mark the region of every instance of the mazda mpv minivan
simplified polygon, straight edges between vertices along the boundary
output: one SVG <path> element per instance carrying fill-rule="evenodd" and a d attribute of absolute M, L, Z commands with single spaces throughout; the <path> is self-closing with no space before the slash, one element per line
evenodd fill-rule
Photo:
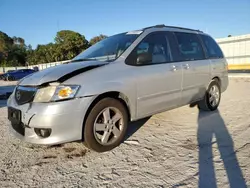
<path fill-rule="evenodd" d="M 186 105 L 196 103 L 199 109 L 211 111 L 216 110 L 220 102 L 221 93 L 225 91 L 228 85 L 227 63 L 220 48 L 212 37 L 198 30 L 161 25 L 157 25 L 148 28 L 117 34 L 101 41 L 79 54 L 69 63 L 49 68 L 26 77 L 19 82 L 8 100 L 8 118 L 11 123 L 11 128 L 17 136 L 30 143 L 52 145 L 79 140 L 83 140 L 86 146 L 98 152 L 108 151 L 117 146 L 123 141 L 129 121 L 134 121 L 161 112 Z"/>

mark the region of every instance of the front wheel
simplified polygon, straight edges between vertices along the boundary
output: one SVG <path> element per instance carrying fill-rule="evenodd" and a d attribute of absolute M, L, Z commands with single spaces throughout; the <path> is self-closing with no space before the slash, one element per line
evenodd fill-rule
<path fill-rule="evenodd" d="M 219 105 L 221 97 L 221 93 L 220 86 L 217 80 L 212 80 L 207 90 L 203 99 L 204 100 L 199 101 L 198 106 L 199 109 L 206 111 L 213 111 L 217 109 Z"/>
<path fill-rule="evenodd" d="M 8 76 L 6 80 L 9 81 L 15 81 L 15 77 L 13 76 Z"/>
<path fill-rule="evenodd" d="M 114 148 L 120 144 L 123 140 L 125 136 L 127 128 L 128 120 L 128 116 L 127 111 L 123 104 L 119 100 L 111 98 L 104 98 L 97 103 L 91 110 L 86 120 L 84 128 L 84 141 L 86 146 L 91 149 L 98 152 L 103 152 L 108 151 Z"/>

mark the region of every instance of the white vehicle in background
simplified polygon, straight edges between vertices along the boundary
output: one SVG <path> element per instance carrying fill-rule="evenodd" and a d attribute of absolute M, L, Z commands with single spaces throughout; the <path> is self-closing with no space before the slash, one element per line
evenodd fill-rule
<path fill-rule="evenodd" d="M 157 25 L 140 30 L 118 34 L 103 40 L 86 50 L 73 59 L 71 63 L 49 68 L 33 74 L 20 81 L 8 101 L 8 116 L 12 128 L 17 136 L 30 143 L 51 145 L 83 139 L 87 146 L 95 151 L 102 152 L 110 150 L 117 146 L 123 141 L 129 121 L 133 121 L 161 112 L 192 103 L 198 103 L 198 107 L 203 110 L 216 110 L 220 102 L 221 93 L 225 91 L 228 85 L 227 63 L 219 46 L 209 35 L 197 30 L 161 25 Z"/>

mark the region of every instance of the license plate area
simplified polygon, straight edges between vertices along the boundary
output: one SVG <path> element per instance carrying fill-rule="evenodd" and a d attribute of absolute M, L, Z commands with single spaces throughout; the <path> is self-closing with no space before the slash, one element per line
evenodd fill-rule
<path fill-rule="evenodd" d="M 20 134 L 24 136 L 25 130 L 25 129 L 22 122 L 21 121 L 21 111 L 17 109 L 9 107 L 8 110 L 8 118 L 10 121 L 13 129 Z"/>
<path fill-rule="evenodd" d="M 21 111 L 14 108 L 9 107 L 8 110 L 8 119 L 12 122 L 10 123 L 16 124 L 20 124 L 21 122 Z"/>

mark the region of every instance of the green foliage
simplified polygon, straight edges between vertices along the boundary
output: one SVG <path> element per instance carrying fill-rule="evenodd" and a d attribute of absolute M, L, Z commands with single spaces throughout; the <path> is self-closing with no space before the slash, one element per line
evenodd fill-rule
<path fill-rule="evenodd" d="M 26 48 L 23 46 L 16 45 L 12 45 L 10 48 L 7 59 L 8 65 L 9 66 L 25 66 L 26 61 L 26 57 L 27 53 L 26 52 Z"/>
<path fill-rule="evenodd" d="M 14 44 L 22 46 L 25 46 L 25 40 L 19 37 L 14 36 L 12 39 L 13 39 Z"/>
<path fill-rule="evenodd" d="M 88 48 L 88 42 L 83 35 L 80 34 L 76 32 L 68 30 L 63 30 L 58 32 L 55 38 L 55 42 L 58 46 L 57 50 L 61 52 L 63 55 L 65 60 L 66 59 L 71 59 L 77 55 L 84 50 Z"/>
<path fill-rule="evenodd" d="M 24 38 L 14 36 L 13 38 L 9 37 L 7 34 L 0 31 L 0 66 L 20 66 L 53 62 L 67 60 L 71 59 L 92 45 L 108 36 L 100 35 L 92 38 L 89 43 L 85 38 L 85 36 L 73 31 L 67 30 L 63 30 L 58 32 L 57 32 L 54 43 L 50 43 L 45 45 L 38 45 L 36 49 L 32 49 L 31 45 L 26 45 Z"/>
<path fill-rule="evenodd" d="M 25 40 L 19 37 L 14 37 L 12 38 L 7 35 L 7 34 L 0 31 L 0 65 L 5 66 L 10 66 L 25 65 L 26 57 L 26 51 Z"/>
<path fill-rule="evenodd" d="M 53 62 L 67 60 L 71 59 L 77 55 L 81 52 L 89 47 L 89 43 L 88 42 L 83 35 L 80 34 L 76 32 L 68 30 L 63 30 L 58 32 L 55 38 L 55 43 L 51 43 L 44 45 L 38 45 L 36 49 L 32 51 L 29 52 L 27 56 L 27 60 L 29 64 L 36 64 Z"/>
<path fill-rule="evenodd" d="M 11 39 L 7 34 L 0 31 L 0 64 L 6 64 L 7 59 L 8 55 L 8 48 L 13 44 L 13 40 L 11 40 Z"/>
<path fill-rule="evenodd" d="M 90 41 L 90 43 L 89 41 L 90 45 L 93 45 L 98 42 L 106 38 L 107 38 L 107 36 L 102 34 L 101 35 L 93 37 Z"/>

